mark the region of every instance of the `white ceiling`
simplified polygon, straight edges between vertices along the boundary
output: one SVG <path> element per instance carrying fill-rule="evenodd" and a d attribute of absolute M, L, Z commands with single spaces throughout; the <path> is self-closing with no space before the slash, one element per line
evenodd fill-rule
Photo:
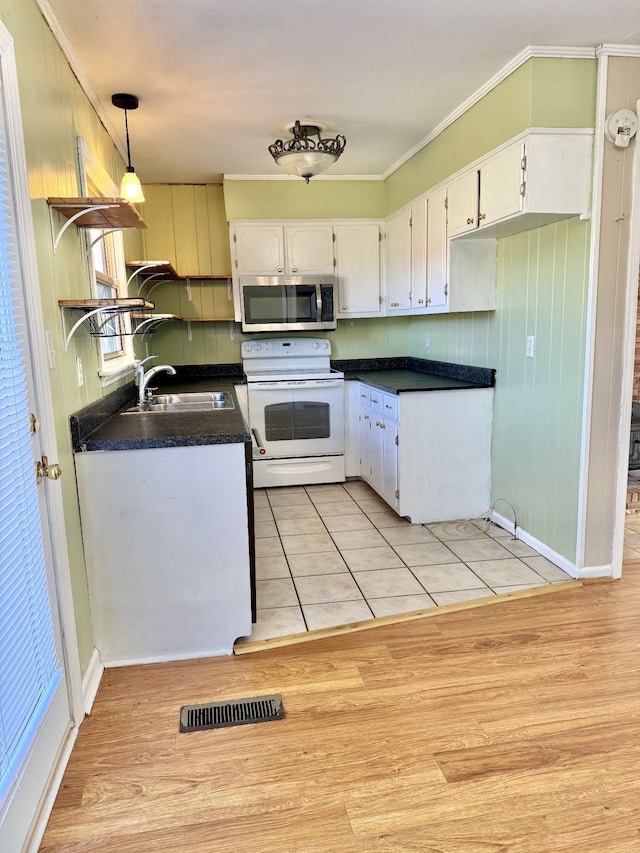
<path fill-rule="evenodd" d="M 280 175 L 266 148 L 296 119 L 323 122 L 331 132 L 345 134 L 348 146 L 331 175 L 384 175 L 452 112 L 529 45 L 595 47 L 600 44 L 640 44 L 640 19 L 637 0 L 447 0 L 298 0 L 279 4 L 256 0 L 38 0 L 46 11 L 49 6 L 79 67 L 77 71 L 110 131 L 114 131 L 124 152 L 124 114 L 110 104 L 113 92 L 138 94 L 140 107 L 129 115 L 132 162 L 143 182 L 215 182 L 223 175 Z"/>

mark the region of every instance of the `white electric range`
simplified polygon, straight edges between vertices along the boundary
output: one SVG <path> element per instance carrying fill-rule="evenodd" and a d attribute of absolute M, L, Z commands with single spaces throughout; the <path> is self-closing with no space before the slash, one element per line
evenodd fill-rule
<path fill-rule="evenodd" d="M 254 486 L 263 487 L 341 482 L 345 479 L 344 374 L 330 368 L 331 344 L 326 338 L 287 337 L 243 342 L 241 348 L 243 367 L 247 379 L 249 423 L 253 438 Z"/>

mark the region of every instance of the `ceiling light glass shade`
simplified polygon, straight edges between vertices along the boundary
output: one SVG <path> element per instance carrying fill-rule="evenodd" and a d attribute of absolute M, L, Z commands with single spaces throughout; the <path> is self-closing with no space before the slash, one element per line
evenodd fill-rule
<path fill-rule="evenodd" d="M 301 177 L 308 181 L 313 176 L 324 172 L 338 159 L 337 155 L 321 151 L 300 151 L 296 152 L 284 153 L 274 158 L 277 164 L 288 174 Z"/>
<path fill-rule="evenodd" d="M 128 201 L 132 203 L 140 203 L 145 201 L 140 181 L 133 168 L 134 167 L 128 167 L 122 178 L 120 190 L 120 196 Z"/>
<path fill-rule="evenodd" d="M 277 164 L 288 174 L 303 177 L 308 184 L 310 178 L 325 171 L 338 160 L 344 150 L 346 143 L 346 138 L 339 133 L 335 138 L 324 138 L 320 137 L 321 129 L 318 125 L 306 124 L 302 126 L 297 119 L 292 128 L 293 137 L 285 141 L 278 139 L 269 147 L 269 151 Z"/>

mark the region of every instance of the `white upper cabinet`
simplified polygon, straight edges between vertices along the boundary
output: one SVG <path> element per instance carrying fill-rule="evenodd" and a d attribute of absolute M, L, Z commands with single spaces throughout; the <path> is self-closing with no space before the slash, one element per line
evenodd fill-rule
<path fill-rule="evenodd" d="M 479 197 L 478 174 L 478 169 L 471 169 L 458 176 L 447 184 L 448 222 L 448 236 L 453 237 L 477 228 L 478 218 L 478 201 Z"/>
<path fill-rule="evenodd" d="M 428 212 L 427 199 L 423 198 L 411 206 L 410 285 L 410 307 L 420 309 L 426 309 L 428 302 L 427 290 L 428 286 L 428 268 L 427 245 Z"/>
<path fill-rule="evenodd" d="M 380 237 L 380 227 L 378 223 L 364 222 L 334 225 L 336 270 L 338 285 L 337 318 L 379 316 L 381 312 Z"/>
<path fill-rule="evenodd" d="M 448 182 L 448 236 L 454 238 L 463 235 L 481 235 L 489 230 L 497 236 L 505 236 L 538 227 L 571 216 L 589 212 L 593 134 L 589 131 L 577 129 L 562 130 L 538 128 L 531 130 L 492 153 Z"/>
<path fill-rule="evenodd" d="M 448 299 L 448 256 L 447 211 L 446 204 L 447 192 L 445 187 L 427 196 L 426 203 L 427 210 L 426 247 L 426 263 L 427 307 L 433 312 L 446 310 Z"/>
<path fill-rule="evenodd" d="M 411 213 L 410 209 L 406 209 L 388 219 L 386 225 L 385 268 L 384 307 L 386 314 L 407 310 L 411 308 L 410 294 L 411 290 Z"/>
<path fill-rule="evenodd" d="M 254 224 L 233 226 L 231 230 L 231 240 L 232 260 L 234 272 L 240 275 L 272 275 L 283 274 L 285 267 L 284 244 L 284 231 L 281 225 L 260 224 Z"/>
<path fill-rule="evenodd" d="M 298 274 L 303 275 L 310 274 L 333 275 L 335 271 L 333 232 L 331 225 L 323 224 L 285 226 L 285 248 L 286 272 L 290 274 Z"/>
<path fill-rule="evenodd" d="M 253 224 L 236 224 L 231 227 L 232 256 L 235 275 L 296 275 L 317 274 L 330 275 L 334 273 L 333 233 L 331 225 L 326 223 L 291 225 L 275 224 L 261 222 Z"/>

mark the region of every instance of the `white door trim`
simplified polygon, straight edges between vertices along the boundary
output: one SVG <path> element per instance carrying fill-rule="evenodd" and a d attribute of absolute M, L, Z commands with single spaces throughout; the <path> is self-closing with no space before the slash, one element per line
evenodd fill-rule
<path fill-rule="evenodd" d="M 626 514 L 626 499 L 628 475 L 629 441 L 631 422 L 636 334 L 636 326 L 638 310 L 638 280 L 640 269 L 640 142 L 636 135 L 633 145 L 631 197 L 631 209 L 629 223 L 629 242 L 627 256 L 625 299 L 625 317 L 622 373 L 619 430 L 618 436 L 617 481 L 614 529 L 612 551 L 612 572 L 614 578 L 621 578 L 624 546 L 624 533 Z M 640 114 L 640 99 L 636 103 L 636 114 Z"/>
<path fill-rule="evenodd" d="M 47 447 L 49 459 L 58 459 L 53 405 L 47 368 L 48 360 L 45 343 L 45 328 L 42 310 L 31 203 L 28 191 L 28 172 L 20 107 L 20 99 L 13 38 L 0 21 L 0 60 L 3 64 L 3 76 L 6 94 L 7 132 L 10 143 L 11 172 L 19 178 L 14 183 L 16 215 L 20 232 L 32 236 L 22 243 L 22 253 L 25 302 L 30 345 L 32 349 L 34 390 L 38 404 L 43 445 Z M 61 488 L 59 483 L 47 483 L 50 487 L 47 497 L 50 516 L 49 521 L 56 582 L 56 589 L 62 633 L 64 660 L 72 715 L 75 725 L 79 726 L 84 717 L 84 705 L 68 554 Z M 67 476 L 74 476 L 70 470 Z"/>

